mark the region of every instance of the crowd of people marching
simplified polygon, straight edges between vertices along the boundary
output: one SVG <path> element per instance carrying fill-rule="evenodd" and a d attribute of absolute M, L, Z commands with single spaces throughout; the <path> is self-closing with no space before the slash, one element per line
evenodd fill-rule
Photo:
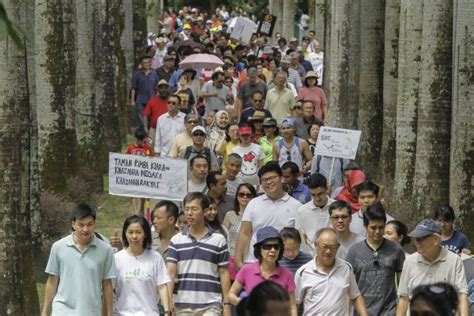
<path fill-rule="evenodd" d="M 230 13 L 221 5 L 213 15 L 185 5 L 179 12 L 166 11 L 157 33 L 148 33 L 147 50 L 132 78 L 130 103 L 136 110 L 137 126 L 134 143 L 128 147 L 127 154 L 186 159 L 189 167 L 188 194 L 178 203 L 166 200 L 153 201 L 150 221 L 143 216 L 144 199 L 132 198 L 132 215 L 125 219 L 121 236 L 107 238 L 95 231 L 96 212 L 83 203 L 74 209 L 71 217 L 73 232 L 53 245 L 46 269 L 48 277 L 42 314 L 47 316 L 51 307 L 54 315 L 350 315 L 469 315 L 470 304 L 474 303 L 474 262 L 470 255 L 470 243 L 466 236 L 454 228 L 456 213 L 449 205 L 439 205 L 410 232 L 406 226 L 416 226 L 408 218 L 394 219 L 383 201 L 384 185 L 374 181 L 357 162 L 317 155 L 315 149 L 320 128 L 329 124 L 329 106 L 322 85 L 324 56 L 314 30 L 308 30 L 306 14 L 300 20 L 301 36 L 286 39 L 277 33 L 272 39 L 255 33 L 248 42 L 230 37 L 233 18 L 247 15 L 240 7 Z M 198 53 L 213 54 L 224 62 L 221 67 L 196 69 L 179 65 L 185 57 Z"/>

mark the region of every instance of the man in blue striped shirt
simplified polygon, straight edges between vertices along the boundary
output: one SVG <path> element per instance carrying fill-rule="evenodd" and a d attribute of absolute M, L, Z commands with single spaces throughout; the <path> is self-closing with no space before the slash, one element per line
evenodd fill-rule
<path fill-rule="evenodd" d="M 172 238 L 168 248 L 167 267 L 172 282 L 168 283 L 172 294 L 174 287 L 174 282 L 177 277 L 178 289 L 174 304 L 177 315 L 220 315 L 231 316 L 230 304 L 227 299 L 227 294 L 230 288 L 230 281 L 228 268 L 229 258 L 228 246 L 225 239 L 221 234 L 214 232 L 212 228 L 206 225 L 204 215 L 209 207 L 209 199 L 202 192 L 191 192 L 186 195 L 183 202 L 185 216 L 188 224 L 183 231 Z"/>

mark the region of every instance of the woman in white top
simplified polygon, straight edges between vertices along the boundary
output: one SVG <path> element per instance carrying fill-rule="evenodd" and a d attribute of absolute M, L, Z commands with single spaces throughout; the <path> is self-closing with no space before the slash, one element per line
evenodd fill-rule
<path fill-rule="evenodd" d="M 116 272 L 116 278 L 114 282 L 114 315 L 159 315 L 158 303 L 160 299 L 166 315 L 170 314 L 168 290 L 166 285 L 170 280 L 164 261 L 159 253 L 150 249 L 152 241 L 150 227 L 144 216 L 134 215 L 125 220 L 122 233 L 122 237 L 124 249 L 115 254 Z"/>

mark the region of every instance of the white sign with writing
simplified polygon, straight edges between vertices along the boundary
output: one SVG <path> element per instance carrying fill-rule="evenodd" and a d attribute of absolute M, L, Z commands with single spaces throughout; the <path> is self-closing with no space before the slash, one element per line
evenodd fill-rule
<path fill-rule="evenodd" d="M 144 198 L 148 198 L 174 200 L 178 201 L 182 200 L 187 193 L 187 160 L 157 157 L 146 157 L 135 155 L 130 155 L 115 153 L 109 153 L 109 194 L 115 195 Z"/>
<path fill-rule="evenodd" d="M 238 17 L 236 22 L 231 33 L 230 37 L 237 40 L 242 39 L 240 40 L 244 43 L 249 43 L 252 35 L 255 32 L 256 24 L 252 21 L 247 18 L 242 18 Z"/>
<path fill-rule="evenodd" d="M 355 159 L 361 135 L 361 131 L 329 127 L 321 127 L 315 149 L 315 154 L 325 156 L 342 158 L 351 159 Z"/>

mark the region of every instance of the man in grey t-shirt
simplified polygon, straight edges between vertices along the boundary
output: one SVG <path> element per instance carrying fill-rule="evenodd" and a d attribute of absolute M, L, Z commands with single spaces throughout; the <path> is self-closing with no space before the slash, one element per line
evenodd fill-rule
<path fill-rule="evenodd" d="M 226 99 L 231 92 L 227 86 L 223 85 L 224 81 L 224 73 L 220 71 L 215 71 L 212 76 L 212 81 L 207 82 L 203 87 L 198 97 L 204 98 L 205 110 L 205 117 L 207 118 L 208 113 L 211 111 L 219 111 L 225 109 Z"/>
<path fill-rule="evenodd" d="M 396 244 L 383 238 L 386 219 L 385 212 L 381 204 L 378 202 L 368 208 L 364 213 L 364 225 L 367 231 L 367 239 L 355 244 L 349 249 L 346 259 L 352 266 L 355 274 L 358 285 L 365 302 L 367 309 L 369 315 L 396 315 L 397 295 L 395 281 L 395 275 L 399 281 L 405 258 L 404 251 Z"/>

